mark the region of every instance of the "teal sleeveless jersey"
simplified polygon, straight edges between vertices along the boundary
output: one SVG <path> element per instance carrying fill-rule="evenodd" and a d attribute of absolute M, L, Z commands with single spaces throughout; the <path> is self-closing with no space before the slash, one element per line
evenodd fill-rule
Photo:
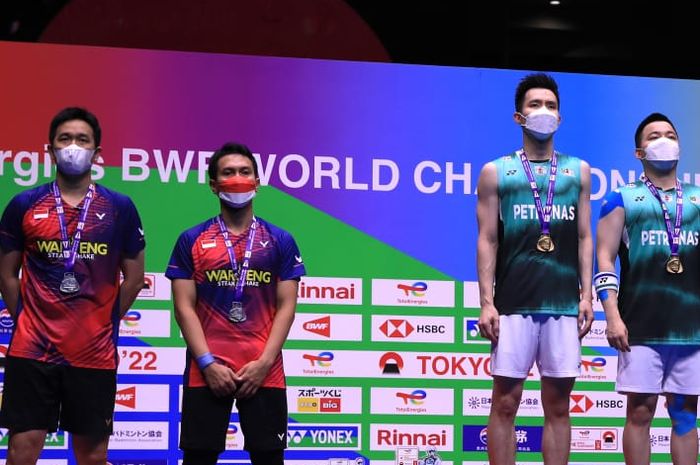
<path fill-rule="evenodd" d="M 683 218 L 679 250 L 684 272 L 679 274 L 671 274 L 666 271 L 666 262 L 671 254 L 662 210 L 657 200 L 642 181 L 620 188 L 625 212 L 625 227 L 619 251 L 621 275 L 619 307 L 623 320 L 627 326 L 630 344 L 700 344 L 700 251 L 698 247 L 700 227 L 700 188 L 683 183 Z M 676 191 L 672 189 L 660 193 L 667 206 L 673 225 L 675 220 Z"/>
<path fill-rule="evenodd" d="M 536 246 L 541 230 L 531 189 L 518 154 L 514 153 L 495 160 L 498 180 L 498 193 L 500 202 L 499 223 L 499 241 L 496 270 L 494 303 L 500 314 L 530 314 L 577 315 L 579 299 L 578 246 L 578 204 L 580 192 L 580 159 L 557 153 L 558 162 L 550 232 L 555 248 L 552 252 L 544 253 L 537 250 Z M 544 206 L 547 195 L 550 161 L 530 163 Z"/>

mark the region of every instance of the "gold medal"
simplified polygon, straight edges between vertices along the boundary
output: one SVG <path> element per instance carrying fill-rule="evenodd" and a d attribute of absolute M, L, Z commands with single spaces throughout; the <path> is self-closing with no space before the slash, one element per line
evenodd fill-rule
<path fill-rule="evenodd" d="M 683 266 L 681 261 L 678 256 L 671 256 L 666 263 L 666 269 L 668 273 L 675 274 L 679 274 L 683 272 Z"/>
<path fill-rule="evenodd" d="M 541 234 L 538 239 L 536 249 L 541 252 L 548 253 L 553 251 L 555 247 L 550 235 L 546 234 Z"/>

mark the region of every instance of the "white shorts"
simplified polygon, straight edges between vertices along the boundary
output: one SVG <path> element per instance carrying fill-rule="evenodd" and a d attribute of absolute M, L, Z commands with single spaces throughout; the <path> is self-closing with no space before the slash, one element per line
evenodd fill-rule
<path fill-rule="evenodd" d="M 541 376 L 557 378 L 571 378 L 580 375 L 581 355 L 577 318 L 572 316 L 528 315 L 513 314 L 499 316 L 500 329 L 498 343 L 492 344 L 491 357 L 491 375 L 522 379 L 527 378 L 535 361 Z"/>
<path fill-rule="evenodd" d="M 700 395 L 700 346 L 666 345 L 631 345 L 631 352 L 619 352 L 616 390 L 621 393 L 635 393 L 658 394 L 665 393 L 691 395 Z"/>

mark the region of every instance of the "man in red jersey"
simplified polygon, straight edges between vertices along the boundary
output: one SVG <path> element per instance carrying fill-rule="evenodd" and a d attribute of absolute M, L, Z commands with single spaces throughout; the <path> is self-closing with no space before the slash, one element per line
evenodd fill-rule
<path fill-rule="evenodd" d="M 210 188 L 220 201 L 220 214 L 183 232 L 175 245 L 166 274 L 172 281 L 176 317 L 188 347 L 183 394 L 180 447 L 184 452 L 184 465 L 216 465 L 219 454 L 223 451 L 233 403 L 235 399 L 245 444 L 253 465 L 282 465 L 287 433 L 287 406 L 281 350 L 294 318 L 299 278 L 305 274 L 304 264 L 294 239 L 289 233 L 254 215 L 252 201 L 259 183 L 257 166 L 251 151 L 244 145 L 228 142 L 212 155 L 209 165 Z"/>
<path fill-rule="evenodd" d="M 62 110 L 52 120 L 49 130 L 50 154 L 57 167 L 56 180 L 16 195 L 7 206 L 0 221 L 0 291 L 16 324 L 6 362 L 0 426 L 10 429 L 7 465 L 36 465 L 47 434 L 61 428 L 71 433 L 77 465 L 105 465 L 112 426 L 118 357 L 116 346 L 119 321 L 135 299 L 144 282 L 144 234 L 138 213 L 130 198 L 92 182 L 91 167 L 100 152 L 101 131 L 97 118 L 85 109 L 70 107 Z M 120 271 L 125 278 L 120 285 Z"/>

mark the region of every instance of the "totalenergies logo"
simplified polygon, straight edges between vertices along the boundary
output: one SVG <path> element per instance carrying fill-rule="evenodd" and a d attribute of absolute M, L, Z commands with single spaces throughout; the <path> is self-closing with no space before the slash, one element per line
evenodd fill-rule
<path fill-rule="evenodd" d="M 424 297 L 428 288 L 427 283 L 423 282 L 416 282 L 410 285 L 404 284 L 397 284 L 397 288 L 403 291 L 405 296 Z"/>
<path fill-rule="evenodd" d="M 605 358 L 601 357 L 597 357 L 590 360 L 582 360 L 581 363 L 587 373 L 589 371 L 598 373 L 603 372 L 607 362 L 606 362 Z"/>
<path fill-rule="evenodd" d="M 226 434 L 228 440 L 233 440 L 238 432 L 238 427 L 233 423 L 229 423 Z"/>
<path fill-rule="evenodd" d="M 330 367 L 331 363 L 334 358 L 334 354 L 331 352 L 322 352 L 317 355 L 307 354 L 303 354 L 302 358 L 310 361 L 311 366 Z"/>
<path fill-rule="evenodd" d="M 0 328 L 13 328 L 14 322 L 8 310 L 2 304 L 2 300 L 0 300 Z"/>
<path fill-rule="evenodd" d="M 421 405 L 424 403 L 424 399 L 428 396 L 425 390 L 415 390 L 410 393 L 400 392 L 396 392 L 396 397 L 403 399 L 405 405 L 407 405 L 409 402 L 414 405 Z"/>
<path fill-rule="evenodd" d="M 141 313 L 137 311 L 133 310 L 131 310 L 126 313 L 122 319 L 125 325 L 131 327 L 137 326 L 139 321 L 141 318 Z"/>

